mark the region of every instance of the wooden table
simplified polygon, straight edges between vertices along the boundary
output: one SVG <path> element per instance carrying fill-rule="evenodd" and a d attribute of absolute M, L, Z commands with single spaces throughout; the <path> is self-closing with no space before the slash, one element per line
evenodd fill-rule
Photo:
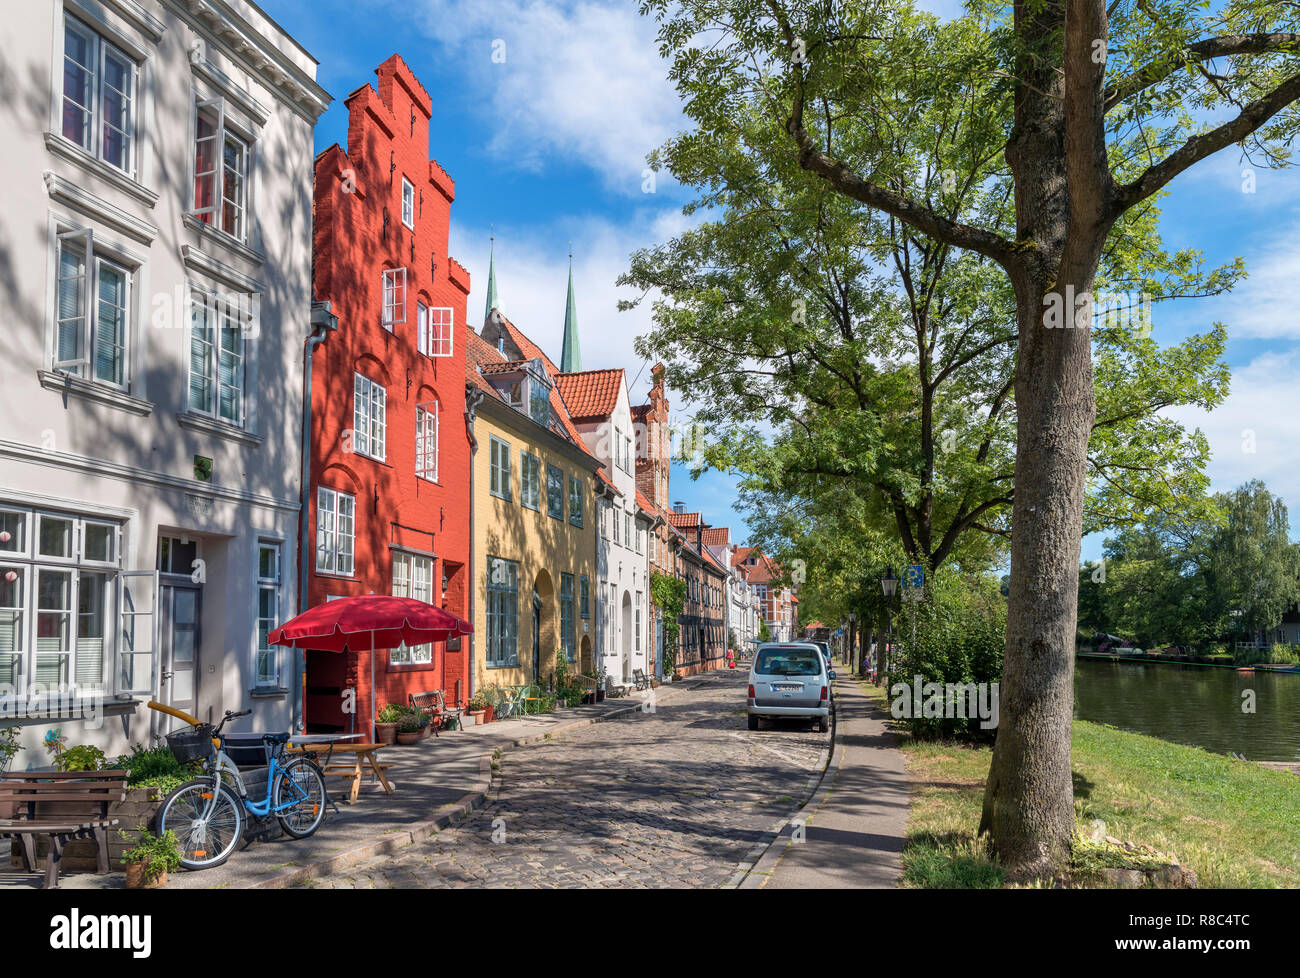
<path fill-rule="evenodd" d="M 322 773 L 327 777 L 347 778 L 352 781 L 349 797 L 350 802 L 355 803 L 358 797 L 363 776 L 367 765 L 390 796 L 395 792 L 384 773 L 389 765 L 379 763 L 375 755 L 378 750 L 387 745 L 376 743 L 346 744 L 342 743 L 330 743 L 331 752 L 322 769 Z M 292 753 L 300 753 L 313 750 L 311 743 L 302 746 L 290 745 L 287 750 Z M 335 764 L 333 758 L 338 755 L 352 755 L 352 762 L 341 761 Z"/>

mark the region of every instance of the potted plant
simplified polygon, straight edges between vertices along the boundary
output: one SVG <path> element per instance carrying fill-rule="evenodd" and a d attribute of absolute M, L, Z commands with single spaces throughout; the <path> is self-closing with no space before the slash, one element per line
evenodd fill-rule
<path fill-rule="evenodd" d="M 419 742 L 422 730 L 428 719 L 422 711 L 406 709 L 398 720 L 396 726 L 396 740 L 399 745 L 410 745 Z"/>
<path fill-rule="evenodd" d="M 398 724 L 405 712 L 405 708 L 398 704 L 391 703 L 384 706 L 378 713 L 375 726 L 377 742 L 387 745 L 395 744 Z"/>
<path fill-rule="evenodd" d="M 178 871 L 181 864 L 181 854 L 178 842 L 171 829 L 158 836 L 152 835 L 143 824 L 137 827 L 138 837 L 135 847 L 123 852 L 122 857 L 126 872 L 126 885 L 128 889 L 158 888 L 166 885 L 169 873 Z M 128 841 L 131 835 L 119 829 L 120 836 Z"/>
<path fill-rule="evenodd" d="M 475 693 L 469 700 L 467 706 L 467 712 L 469 716 L 473 718 L 475 725 L 486 722 L 484 718 L 486 713 L 487 702 L 485 697 L 481 691 Z"/>

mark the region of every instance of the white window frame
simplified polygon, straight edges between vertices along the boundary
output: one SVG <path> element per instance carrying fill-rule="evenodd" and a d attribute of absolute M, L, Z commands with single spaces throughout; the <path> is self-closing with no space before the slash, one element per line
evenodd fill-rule
<path fill-rule="evenodd" d="M 402 180 L 402 223 L 409 229 L 414 229 L 414 220 L 415 192 L 413 184 L 403 175 Z"/>
<path fill-rule="evenodd" d="M 223 423 L 244 429 L 248 419 L 248 346 L 246 339 L 250 333 L 251 309 L 242 309 L 234 304 L 230 295 L 212 292 L 191 284 L 188 294 L 189 301 L 186 400 L 187 409 L 210 417 Z M 211 341 L 203 341 L 207 348 L 202 354 L 210 372 L 204 378 L 209 386 L 203 403 L 197 405 L 194 400 L 195 326 L 195 312 L 200 308 L 206 328 L 212 328 Z M 238 394 L 238 415 L 232 419 L 221 412 L 222 395 L 226 389 Z M 231 375 L 234 383 L 222 383 L 223 357 L 235 358 L 235 368 Z M 222 342 L 226 331 L 238 336 L 238 347 L 236 351 L 225 350 Z M 209 327 L 208 316 L 214 320 Z"/>
<path fill-rule="evenodd" d="M 381 326 L 392 333 L 396 324 L 406 323 L 406 299 L 407 271 L 406 267 L 382 269 L 381 278 L 382 308 L 381 315 Z"/>
<path fill-rule="evenodd" d="M 317 495 L 316 572 L 345 577 L 354 577 L 355 565 L 356 510 L 355 498 L 352 494 L 319 485 Z M 344 515 L 347 519 L 347 532 L 344 532 Z"/>
<path fill-rule="evenodd" d="M 386 388 L 359 372 L 354 372 L 353 447 L 354 452 L 382 462 L 386 460 Z"/>
<path fill-rule="evenodd" d="M 521 448 L 521 504 L 527 508 L 540 512 L 542 472 L 541 458 Z M 530 494 L 529 475 L 530 459 L 532 463 L 533 475 L 533 481 Z"/>
<path fill-rule="evenodd" d="M 69 228 L 57 232 L 54 252 L 55 276 L 50 338 L 50 362 L 52 370 L 71 374 L 88 382 L 129 392 L 131 380 L 131 340 L 133 329 L 137 266 L 126 262 L 110 249 L 97 249 L 93 230 L 89 228 Z M 100 314 L 99 286 L 101 269 L 106 265 L 121 273 L 125 283 L 120 313 L 122 321 L 120 352 L 120 381 L 98 377 L 96 372 L 100 342 L 98 326 Z M 62 266 L 65 249 L 71 254 L 73 249 L 80 249 L 78 273 L 66 280 L 73 281 L 77 296 L 77 312 L 66 319 L 61 316 Z M 67 358 L 60 357 L 60 338 L 66 322 L 78 335 L 77 355 Z"/>
<path fill-rule="evenodd" d="M 193 99 L 189 215 L 240 242 L 248 241 L 251 165 L 253 140 L 247 135 L 230 126 L 224 98 L 201 98 L 196 93 Z M 229 199 L 226 195 L 226 173 L 225 150 L 228 141 L 238 148 L 237 194 Z M 214 149 L 211 169 L 199 171 L 199 139 L 212 141 Z M 212 181 L 208 203 L 200 206 L 199 182 L 202 178 Z M 200 118 L 206 114 L 210 117 L 213 127 L 212 134 L 204 137 L 199 136 Z M 234 210 L 234 228 L 226 227 L 225 206 L 228 202 Z"/>
<path fill-rule="evenodd" d="M 136 58 L 65 9 L 63 41 L 57 70 L 59 98 L 58 104 L 59 124 L 58 132 L 89 155 L 134 179 L 139 169 L 140 63 Z M 111 54 L 128 65 L 128 91 L 124 93 L 128 116 L 126 129 L 111 127 L 121 133 L 125 142 L 126 167 L 112 161 L 104 154 L 104 130 L 109 124 L 104 112 L 104 96 L 107 85 L 106 63 Z M 64 108 L 70 99 L 66 90 L 67 34 L 70 29 L 87 40 L 90 65 L 77 65 L 83 70 L 89 71 L 89 106 L 73 102 L 85 115 L 80 139 L 68 136 L 63 125 Z"/>
<path fill-rule="evenodd" d="M 416 440 L 415 453 L 415 469 L 417 477 L 436 483 L 438 479 L 439 463 L 439 418 L 438 403 L 434 401 L 416 406 L 415 421 Z"/>
<path fill-rule="evenodd" d="M 11 616 L 16 648 L 0 653 L 0 662 L 0 690 L 11 695 L 1 698 L 12 715 L 25 716 L 38 678 L 39 657 L 59 656 L 60 690 L 45 689 L 47 694 L 75 690 L 78 694 L 101 697 L 115 692 L 117 647 L 119 637 L 119 585 L 121 570 L 122 524 L 99 517 L 88 517 L 77 513 L 28 508 L 4 503 L 0 509 L 9 518 L 18 517 L 22 546 L 0 551 L 0 576 L 14 571 L 17 579 L 3 583 L 15 586 L 14 602 L 0 607 L 0 616 Z M 98 638 L 99 677 L 83 686 L 78 679 L 79 634 L 83 613 L 81 607 L 83 580 L 88 575 L 103 576 L 102 594 L 98 612 L 102 634 Z M 68 523 L 67 553 L 57 557 L 40 555 L 38 542 L 41 517 Z M 56 608 L 40 608 L 39 582 L 42 574 L 67 576 L 67 598 Z M 85 559 L 86 526 L 110 528 L 110 554 L 107 560 Z M 63 616 L 67 639 L 60 649 L 41 648 L 41 618 L 51 616 Z M 7 702 L 15 692 L 14 703 Z"/>
<path fill-rule="evenodd" d="M 280 647 L 271 645 L 265 641 L 270 631 L 279 626 L 280 622 L 282 575 L 282 542 L 272 539 L 258 539 L 254 569 L 256 602 L 255 613 L 257 625 L 256 630 L 253 669 L 254 687 L 260 689 L 279 689 L 282 684 Z M 264 576 L 262 572 L 262 553 L 269 550 L 273 553 L 271 576 Z M 271 614 L 263 614 L 262 597 L 268 595 L 271 601 Z M 263 664 L 270 662 L 269 672 L 263 676 Z"/>
<path fill-rule="evenodd" d="M 410 598 L 434 604 L 433 582 L 434 562 L 433 557 L 406 551 L 395 551 L 393 555 L 392 596 Z M 390 665 L 429 665 L 433 663 L 432 642 L 412 646 L 400 645 L 390 651 L 389 660 Z"/>
<path fill-rule="evenodd" d="M 429 307 L 420 302 L 417 347 L 420 353 L 431 358 L 452 357 L 454 353 L 454 310 L 450 307 Z"/>
<path fill-rule="evenodd" d="M 511 448 L 510 443 L 493 435 L 490 436 L 489 454 L 490 476 L 489 488 L 492 495 L 507 501 L 512 500 L 511 483 Z"/>

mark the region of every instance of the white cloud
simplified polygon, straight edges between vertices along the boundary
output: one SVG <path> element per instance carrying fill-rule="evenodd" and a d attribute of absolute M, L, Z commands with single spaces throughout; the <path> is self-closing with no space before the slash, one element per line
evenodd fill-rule
<path fill-rule="evenodd" d="M 1258 250 L 1247 256 L 1248 277 L 1229 294 L 1200 301 L 1192 307 L 1202 323 L 1216 321 L 1225 322 L 1233 339 L 1252 338 L 1275 339 L 1300 337 L 1300 249 L 1296 244 L 1300 230 L 1300 222 L 1296 222 L 1284 231 L 1267 238 L 1256 246 Z"/>
<path fill-rule="evenodd" d="M 471 88 L 483 92 L 483 130 L 488 150 L 501 160 L 539 171 L 553 158 L 586 161 L 610 187 L 639 195 L 645 156 L 683 126 L 679 98 L 667 78 L 667 65 L 659 58 L 653 19 L 639 16 L 634 4 L 623 2 L 554 2 L 550 0 L 421 0 L 392 8 L 407 19 L 413 7 L 421 31 L 441 44 L 437 57 L 454 59 L 472 78 Z"/>
<path fill-rule="evenodd" d="M 1207 470 L 1214 491 L 1228 491 L 1251 479 L 1262 479 L 1273 493 L 1282 497 L 1292 513 L 1293 525 L 1300 528 L 1300 469 L 1295 464 L 1300 437 L 1300 411 L 1295 410 L 1297 378 L 1300 373 L 1300 351 L 1266 352 L 1244 366 L 1233 368 L 1230 394 L 1219 408 L 1210 413 L 1194 407 L 1171 409 L 1166 413 L 1188 427 L 1199 427 L 1208 438 L 1213 456 Z"/>

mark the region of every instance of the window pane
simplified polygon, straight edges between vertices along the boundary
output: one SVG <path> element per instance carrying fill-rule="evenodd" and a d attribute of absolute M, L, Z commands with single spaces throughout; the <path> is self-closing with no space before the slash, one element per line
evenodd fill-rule
<path fill-rule="evenodd" d="M 22 553 L 26 551 L 26 540 L 25 536 L 26 522 L 26 514 L 21 512 L 0 510 L 0 552 Z"/>
<path fill-rule="evenodd" d="M 194 205 L 200 219 L 208 223 L 212 222 L 212 211 L 216 206 L 217 184 L 217 149 L 219 137 L 216 119 L 205 110 L 200 110 L 197 116 L 195 159 L 195 182 Z"/>
<path fill-rule="evenodd" d="M 130 148 L 132 81 L 132 66 L 117 52 L 110 49 L 105 52 L 102 102 L 103 118 L 103 144 L 101 154 L 106 162 L 125 170 L 130 169 Z"/>
<path fill-rule="evenodd" d="M 212 405 L 214 340 L 211 320 L 213 311 L 207 296 L 195 292 L 191 297 L 191 326 L 189 375 L 189 405 L 191 409 L 207 413 L 214 413 Z"/>
<path fill-rule="evenodd" d="M 108 574 L 83 572 L 79 574 L 78 589 L 78 608 L 75 680 L 78 687 L 98 687 L 103 685 L 106 626 L 106 606 Z"/>
<path fill-rule="evenodd" d="M 56 360 L 63 363 L 82 359 L 86 316 L 86 263 L 84 253 L 64 242 L 60 247 L 59 257 L 58 298 L 58 324 L 56 342 Z M 69 367 L 70 371 L 80 373 L 80 367 Z"/>
<path fill-rule="evenodd" d="M 88 561 L 111 562 L 115 559 L 114 549 L 115 533 L 115 528 L 108 525 L 86 522 L 83 528 L 83 558 Z"/>
<path fill-rule="evenodd" d="M 38 551 L 41 556 L 72 557 L 72 520 L 43 515 L 39 517 L 40 525 L 38 540 Z"/>
<path fill-rule="evenodd" d="M 93 86 L 92 44 L 89 36 L 74 28 L 69 20 L 65 28 L 65 48 L 62 117 L 62 130 L 64 136 L 86 149 L 90 149 L 90 127 L 92 90 Z"/>
<path fill-rule="evenodd" d="M 127 273 L 119 267 L 100 260 L 98 272 L 98 305 L 95 323 L 95 378 L 122 386 L 124 380 L 126 331 Z"/>

